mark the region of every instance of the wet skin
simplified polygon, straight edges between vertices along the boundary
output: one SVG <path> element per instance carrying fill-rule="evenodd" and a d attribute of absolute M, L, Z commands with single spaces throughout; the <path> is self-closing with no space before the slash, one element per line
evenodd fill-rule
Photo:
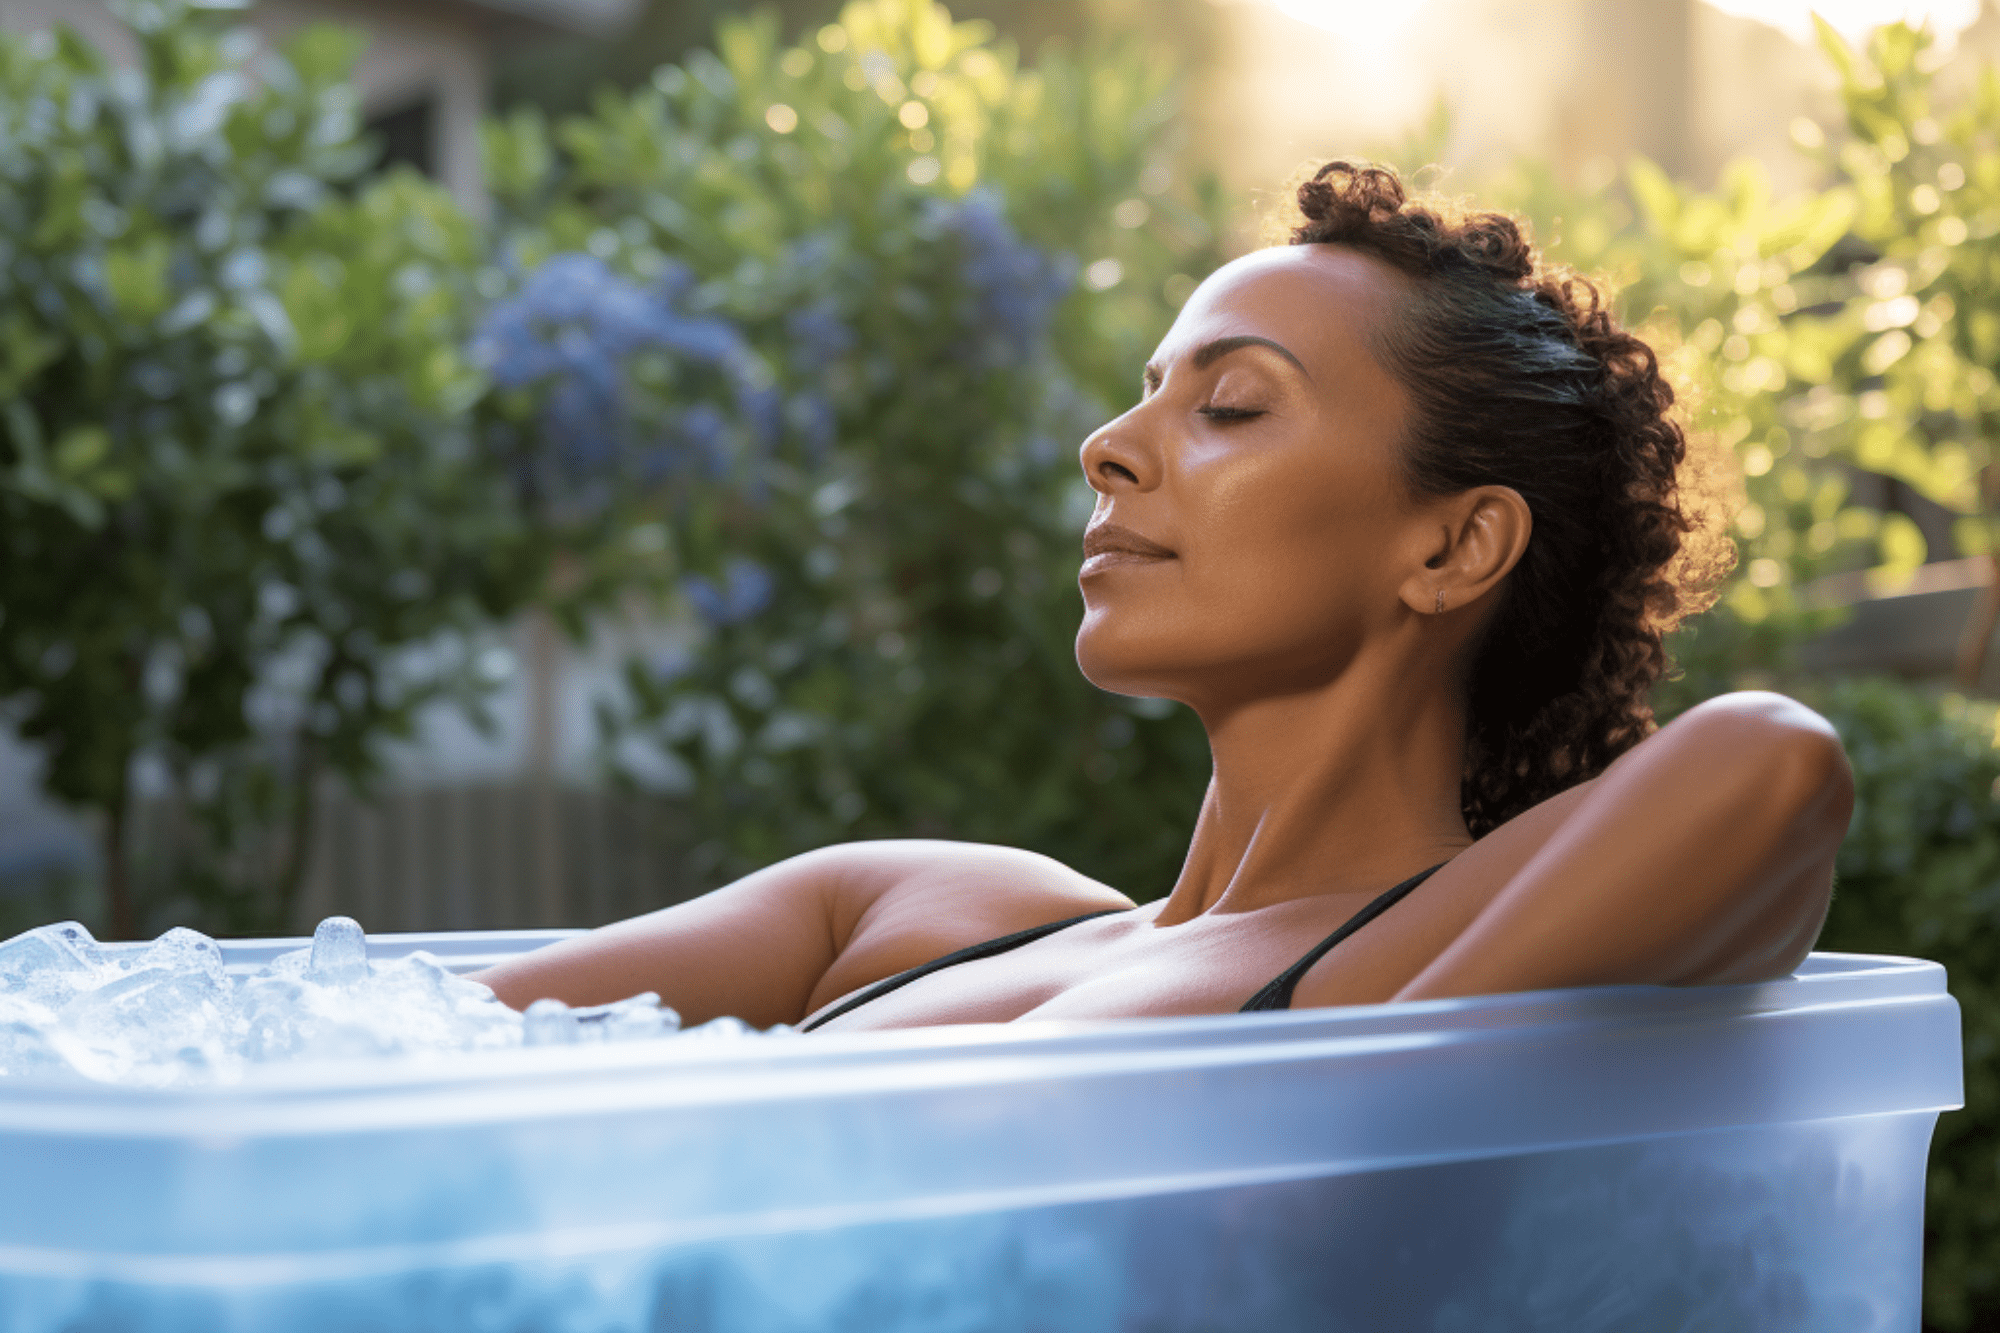
<path fill-rule="evenodd" d="M 1215 766 L 1182 873 L 1166 898 L 1071 928 L 1014 952 L 937 972 L 827 1024 L 823 1031 L 1038 1019 L 1230 1012 L 1388 885 L 1442 860 L 1447 867 L 1308 971 L 1293 1000 L 1296 1008 L 1595 984 L 1740 982 L 1784 976 L 1810 951 L 1829 902 L 1833 859 L 1852 809 L 1852 782 L 1837 737 L 1818 715 L 1781 695 L 1737 693 L 1692 709 L 1591 780 L 1546 801 L 1474 843 L 1458 810 L 1470 648 L 1532 533 L 1520 496 L 1500 486 L 1424 500 L 1407 493 L 1395 457 L 1408 402 L 1368 349 L 1367 330 L 1400 298 L 1402 278 L 1375 261 L 1334 245 L 1265 249 L 1218 270 L 1191 298 L 1146 369 L 1144 398 L 1084 442 L 1080 462 L 1099 499 L 1084 541 L 1078 663 L 1105 690 L 1175 699 L 1196 710 L 1208 734 Z M 1030 852 L 966 844 L 888 840 L 826 848 L 762 870 L 703 898 L 612 926 L 478 974 L 516 1007 L 545 995 L 584 1005 L 655 989 L 691 1022 L 728 1012 L 759 1024 L 796 1023 L 873 982 L 956 949 L 1030 926 L 1132 903 L 1117 891 Z"/>

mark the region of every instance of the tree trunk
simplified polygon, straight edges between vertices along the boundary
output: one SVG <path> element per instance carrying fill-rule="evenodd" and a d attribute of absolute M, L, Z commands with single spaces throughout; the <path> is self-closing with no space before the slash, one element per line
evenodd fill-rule
<path fill-rule="evenodd" d="M 317 745 L 308 737 L 301 736 L 298 757 L 291 776 L 295 802 L 291 814 L 284 859 L 274 887 L 273 919 L 269 927 L 280 936 L 292 929 L 300 887 L 310 860 L 316 824 Z"/>
<path fill-rule="evenodd" d="M 126 855 L 127 810 L 125 798 L 121 798 L 106 811 L 103 842 L 104 874 L 108 912 L 108 938 L 122 940 L 138 938 L 138 928 L 131 898 Z"/>

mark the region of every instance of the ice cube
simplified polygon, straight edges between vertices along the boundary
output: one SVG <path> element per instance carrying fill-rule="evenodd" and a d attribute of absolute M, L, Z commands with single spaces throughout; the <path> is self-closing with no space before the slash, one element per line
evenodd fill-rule
<path fill-rule="evenodd" d="M 681 1022 L 676 1011 L 662 1006 L 657 993 L 646 992 L 611 1004 L 576 1009 L 572 1012 L 582 1031 L 582 1039 L 611 1042 L 643 1040 L 670 1034 L 678 1030 Z"/>
<path fill-rule="evenodd" d="M 94 938 L 78 923 L 66 922 L 37 928 L 0 943 L 0 984 L 11 988 L 38 974 L 54 971 L 88 971 L 103 965 L 102 953 Z"/>
<path fill-rule="evenodd" d="M 757 1030 L 740 1018 L 724 1015 L 681 1033 L 681 1037 L 712 1040 L 730 1040 L 757 1035 Z"/>
<path fill-rule="evenodd" d="M 187 1081 L 193 1075 L 225 1068 L 234 1061 L 235 1004 L 227 979 L 199 966 L 141 968 L 73 999 L 58 1014 L 53 1043 L 72 1065 L 92 1078 L 156 1086 Z"/>
<path fill-rule="evenodd" d="M 369 976 L 365 935 L 359 924 L 351 918 L 335 916 L 324 919 L 314 931 L 307 974 L 315 982 L 330 985 L 346 985 Z"/>
<path fill-rule="evenodd" d="M 301 1044 L 298 1018 L 306 986 L 294 976 L 277 972 L 274 964 L 245 979 L 237 986 L 238 1034 L 245 1058 L 253 1062 L 272 1062 L 290 1058 Z"/>
<path fill-rule="evenodd" d="M 60 1007 L 76 994 L 102 983 L 109 971 L 109 964 L 101 948 L 86 929 L 73 921 L 35 928 L 0 944 L 0 991 L 26 997 L 52 1008 Z"/>
<path fill-rule="evenodd" d="M 247 1041 L 253 1042 L 255 1059 L 337 1058 L 431 1050 L 467 1050 L 519 1045 L 523 1018 L 493 998 L 489 988 L 454 975 L 429 954 L 421 952 L 371 965 L 365 977 L 343 985 L 321 985 L 311 971 L 291 978 L 270 969 L 244 983 Z M 294 992 L 285 988 L 287 980 L 299 988 Z"/>
<path fill-rule="evenodd" d="M 524 1013 L 523 1044 L 527 1046 L 543 1046 L 576 1044 L 584 1039 L 576 1014 L 562 1001 L 551 998 L 543 998 L 532 1002 Z"/>
<path fill-rule="evenodd" d="M 13 1018 L 0 1020 L 0 1077 L 52 1079 L 74 1079 L 78 1076 L 51 1041 L 44 1023 Z"/>
<path fill-rule="evenodd" d="M 174 927 L 160 936 L 132 958 L 129 965 L 133 974 L 148 972 L 184 973 L 197 974 L 218 986 L 226 985 L 227 976 L 220 949 L 213 939 L 186 927 Z"/>
<path fill-rule="evenodd" d="M 489 988 L 456 975 L 426 952 L 369 964 L 360 926 L 347 918 L 329 918 L 315 933 L 312 947 L 282 954 L 252 976 L 231 980 L 216 942 L 189 929 L 171 930 L 148 945 L 104 949 L 74 922 L 42 928 L 0 945 L 0 1076 L 74 1076 L 161 1087 L 238 1078 L 247 1063 L 376 1056 L 425 1051 L 629 1041 L 667 1036 L 680 1028 L 680 1017 L 650 992 L 605 1005 L 571 1009 L 554 999 L 537 1002 L 524 1017 L 498 1001 Z M 688 1034 L 709 1040 L 731 1040 L 756 1033 L 739 1019 L 724 1017 Z"/>
<path fill-rule="evenodd" d="M 257 975 L 272 975 L 303 976 L 309 967 L 311 955 L 310 947 L 287 951 L 273 958 Z"/>
<path fill-rule="evenodd" d="M 456 975 L 426 951 L 418 951 L 376 969 L 384 984 L 369 989 L 375 1003 L 387 1009 L 390 1020 L 402 1025 L 413 1047 L 469 1049 L 519 1044 L 522 1017 L 496 1000 L 488 987 Z"/>
<path fill-rule="evenodd" d="M 242 1055 L 252 1063 L 270 1063 L 309 1059 L 352 1059 L 395 1053 L 404 1048 L 391 1016 L 371 1015 L 386 1022 L 369 1023 L 371 1013 L 354 993 L 363 987 L 327 987 L 314 984 L 299 974 L 268 971 L 242 981 L 238 991 Z"/>

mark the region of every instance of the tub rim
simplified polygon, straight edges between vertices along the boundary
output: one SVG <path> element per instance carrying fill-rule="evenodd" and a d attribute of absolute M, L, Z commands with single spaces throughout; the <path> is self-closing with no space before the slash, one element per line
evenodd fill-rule
<path fill-rule="evenodd" d="M 238 1082 L 148 1089 L 64 1079 L 0 1079 L 0 1125 L 42 1120 L 69 1107 L 83 1122 L 114 1122 L 128 1132 L 136 1109 L 200 1114 L 314 1100 L 331 1105 L 447 1094 L 454 1103 L 482 1089 L 515 1097 L 538 1082 L 610 1086 L 673 1077 L 692 1098 L 782 1094 L 799 1083 L 873 1086 L 1018 1076 L 1025 1067 L 1095 1073 L 1137 1071 L 1166 1064 L 1229 1065 L 1346 1055 L 1362 1058 L 1448 1046 L 1489 1048 L 1575 1034 L 1780 1022 L 1836 1011 L 1948 1010 L 1954 1029 L 1959 1018 L 1941 964 L 1901 956 L 1816 952 L 1793 975 L 1775 981 L 1724 986 L 1621 985 L 1258 1013 L 952 1025 L 885 1031 L 473 1051 L 251 1067 Z M 385 960 L 425 949 L 456 971 L 466 971 L 579 931 L 381 933 L 367 937 L 371 958 Z M 307 943 L 303 938 L 219 941 L 229 971 L 242 974 Z M 1954 1092 L 1935 1082 L 1926 1102 L 1942 1111 L 1962 1105 L 1962 1066 Z"/>

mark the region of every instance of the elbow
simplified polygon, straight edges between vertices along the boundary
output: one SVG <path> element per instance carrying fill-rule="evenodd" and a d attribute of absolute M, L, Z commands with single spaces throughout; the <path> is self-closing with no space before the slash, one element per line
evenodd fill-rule
<path fill-rule="evenodd" d="M 1833 862 L 1850 823 L 1855 801 L 1854 778 L 1843 747 L 1832 726 L 1805 706 L 1777 695 L 1730 696 L 1714 701 L 1699 718 L 1694 710 L 1673 725 L 1691 722 L 1689 744 L 1699 765 L 1711 774 L 1713 796 L 1729 807 L 1728 821 L 1747 837 L 1739 844 L 1749 879 L 1735 883 L 1733 904 L 1717 906 L 1716 925 L 1724 935 L 1704 941 L 1692 968 L 1679 969 L 1678 983 L 1766 980 L 1791 973 L 1809 953 L 1826 918 L 1831 898 Z"/>
<path fill-rule="evenodd" d="M 1765 767 L 1769 774 L 1772 803 L 1777 813 L 1788 817 L 1795 836 L 1801 837 L 1817 854 L 1831 856 L 1845 836 L 1853 813 L 1855 794 L 1853 775 L 1843 745 L 1829 724 L 1807 712 L 1818 727 L 1787 726 L 1767 741 Z"/>
<path fill-rule="evenodd" d="M 1855 804 L 1855 785 L 1852 770 L 1838 736 L 1829 734 L 1821 743 L 1809 766 L 1812 796 L 1809 810 L 1830 842 L 1830 850 L 1835 850 L 1844 839 L 1850 824 Z"/>
<path fill-rule="evenodd" d="M 1750 798 L 1750 806 L 1790 833 L 1836 847 L 1846 831 L 1854 805 L 1854 779 L 1842 743 L 1832 725 L 1813 710 L 1785 696 L 1761 691 L 1746 691 L 1719 697 L 1694 707 L 1668 728 L 1680 731 L 1695 763 L 1713 773 L 1731 773 L 1737 780 L 1729 785 Z"/>

